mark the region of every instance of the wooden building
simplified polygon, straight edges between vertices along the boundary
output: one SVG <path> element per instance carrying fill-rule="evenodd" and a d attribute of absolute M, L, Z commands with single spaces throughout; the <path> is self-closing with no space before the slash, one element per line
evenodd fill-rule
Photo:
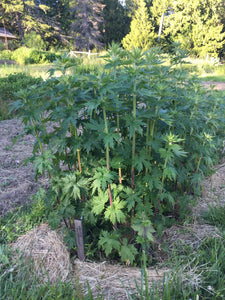
<path fill-rule="evenodd" d="M 17 39 L 15 36 L 8 31 L 6 30 L 2 27 L 0 27 L 0 41 L 4 43 L 6 43 L 11 40 Z"/>

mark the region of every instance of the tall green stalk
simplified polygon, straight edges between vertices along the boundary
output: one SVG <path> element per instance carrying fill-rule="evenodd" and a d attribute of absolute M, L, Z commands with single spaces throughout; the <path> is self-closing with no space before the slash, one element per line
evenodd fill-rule
<path fill-rule="evenodd" d="M 136 105 L 137 100 L 136 96 L 137 86 L 137 82 L 135 78 L 134 82 L 133 97 L 133 116 L 135 120 L 136 118 Z M 132 163 L 133 163 L 135 155 L 136 138 L 136 133 L 134 129 L 134 131 L 132 141 Z M 133 190 L 134 186 L 134 168 L 132 165 L 131 176 L 131 187 Z"/>

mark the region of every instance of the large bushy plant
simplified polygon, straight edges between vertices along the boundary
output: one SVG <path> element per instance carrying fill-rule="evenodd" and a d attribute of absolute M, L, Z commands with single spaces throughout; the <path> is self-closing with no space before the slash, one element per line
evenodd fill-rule
<path fill-rule="evenodd" d="M 54 77 L 54 69 L 51 77 L 43 83 L 20 92 L 19 99 L 14 105 L 14 109 L 19 109 L 27 132 L 35 135 L 37 140 L 34 146 L 33 156 L 30 160 L 34 163 L 37 176 L 47 172 L 51 185 L 48 197 L 52 202 L 52 210 L 49 216 L 49 222 L 55 229 L 63 220 L 67 228 L 66 240 L 71 247 L 75 246 L 74 234 L 70 230 L 73 226 L 73 218 L 83 219 L 85 233 L 85 243 L 90 254 L 98 248 L 112 258 L 119 258 L 126 263 L 134 263 L 137 259 L 137 253 L 143 244 L 148 245 L 153 239 L 153 232 L 160 234 L 165 227 L 173 223 L 181 211 L 187 211 L 188 203 L 186 196 L 200 191 L 200 181 L 218 157 L 219 138 L 223 133 L 223 102 L 211 92 L 204 90 L 197 79 L 188 75 L 182 68 L 183 51 L 176 50 L 170 66 L 165 65 L 158 49 L 153 49 L 144 53 L 138 49 L 127 52 L 113 44 L 105 57 L 106 63 L 104 71 L 97 73 L 67 76 L 65 70 L 72 65 L 61 66 L 63 77 Z"/>

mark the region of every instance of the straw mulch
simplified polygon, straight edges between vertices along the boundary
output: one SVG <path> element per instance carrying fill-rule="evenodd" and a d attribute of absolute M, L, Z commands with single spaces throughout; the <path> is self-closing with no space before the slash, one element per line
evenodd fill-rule
<path fill-rule="evenodd" d="M 13 249 L 16 249 L 23 253 L 27 259 L 29 259 L 34 263 L 34 267 L 38 277 L 42 281 L 47 281 L 49 280 L 53 283 L 59 280 L 64 281 L 67 279 L 70 269 L 70 255 L 62 241 L 60 237 L 55 231 L 51 230 L 47 224 L 43 224 L 38 227 L 24 235 L 18 238 L 16 242 L 11 245 Z M 15 258 L 19 258 L 16 255 Z"/>
<path fill-rule="evenodd" d="M 137 289 L 136 284 L 141 288 L 141 272 L 140 268 L 128 267 L 122 266 L 117 264 L 113 265 L 106 262 L 99 263 L 89 262 L 82 262 L 77 259 L 74 262 L 74 270 L 75 276 L 79 280 L 79 284 L 83 287 L 84 294 L 87 294 L 87 281 L 89 285 L 91 290 L 94 297 L 97 297 L 98 293 L 104 297 L 104 300 L 118 299 L 122 300 L 125 299 L 129 299 L 128 292 L 134 295 L 137 293 Z M 147 271 L 149 283 L 149 286 L 155 285 L 162 286 L 162 282 L 165 274 L 169 273 L 169 269 L 162 268 L 158 270 L 150 267 Z"/>

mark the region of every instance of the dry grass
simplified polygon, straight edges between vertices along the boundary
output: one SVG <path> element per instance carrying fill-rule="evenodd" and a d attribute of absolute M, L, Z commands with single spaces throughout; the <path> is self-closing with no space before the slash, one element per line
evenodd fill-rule
<path fill-rule="evenodd" d="M 47 224 L 43 224 L 38 227 L 24 235 L 18 238 L 16 242 L 11 245 L 14 250 L 16 249 L 23 253 L 27 259 L 31 259 L 33 261 L 35 270 L 37 272 L 37 276 L 43 281 L 48 281 L 48 279 L 53 283 L 59 280 L 64 281 L 67 279 L 70 269 L 70 255 L 62 241 L 60 237 L 56 232 L 51 230 Z"/>

